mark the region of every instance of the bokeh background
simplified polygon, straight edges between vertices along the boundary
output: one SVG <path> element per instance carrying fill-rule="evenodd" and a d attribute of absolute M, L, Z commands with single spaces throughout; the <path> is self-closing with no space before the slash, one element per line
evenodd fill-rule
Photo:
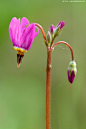
<path fill-rule="evenodd" d="M 31 48 L 25 55 L 23 59 L 22 64 L 17 72 L 17 59 L 16 52 L 13 48 L 13 46 L 9 36 L 8 30 L 10 22 L 13 17 L 21 18 L 24 17 L 28 18 L 30 23 L 34 22 L 38 23 L 42 25 L 44 29 L 46 34 L 49 29 L 51 24 L 57 25 L 61 21 L 65 20 L 65 26 L 61 35 L 56 38 L 54 43 L 60 40 L 68 42 L 73 48 L 78 71 L 75 79 L 70 90 L 70 84 L 67 78 L 67 71 L 68 65 L 71 60 L 71 54 L 69 49 L 64 45 L 58 45 L 55 49 L 52 54 L 52 63 L 51 94 L 51 129 L 86 129 L 86 54 L 86 2 L 65 2 L 54 0 L 55 1 L 49 0 L 0 0 L 0 129 L 45 129 L 45 95 L 46 73 L 44 70 L 46 66 L 46 62 L 47 58 L 46 49 L 45 45 L 43 43 L 43 39 L 41 31 L 40 31 L 39 35 L 35 38 Z"/>

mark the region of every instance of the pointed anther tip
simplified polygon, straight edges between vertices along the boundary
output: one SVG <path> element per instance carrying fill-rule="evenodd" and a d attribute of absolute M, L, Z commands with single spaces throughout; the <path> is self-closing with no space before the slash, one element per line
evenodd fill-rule
<path fill-rule="evenodd" d="M 17 63 L 17 69 L 19 69 L 20 63 Z"/>
<path fill-rule="evenodd" d="M 24 57 L 24 53 L 22 53 L 19 51 L 17 52 L 17 69 L 19 68 L 20 64 L 21 64 L 23 56 Z M 18 70 L 17 71 L 18 71 Z"/>
<path fill-rule="evenodd" d="M 17 63 L 17 72 L 19 68 L 21 63 Z"/>

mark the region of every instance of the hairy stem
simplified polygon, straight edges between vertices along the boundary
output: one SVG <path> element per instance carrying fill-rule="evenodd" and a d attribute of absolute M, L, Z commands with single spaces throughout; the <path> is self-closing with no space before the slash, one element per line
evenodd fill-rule
<path fill-rule="evenodd" d="M 72 60 L 74 60 L 74 54 L 72 48 L 67 42 L 63 41 L 60 41 L 56 43 L 51 47 L 53 48 L 57 45 L 62 43 L 63 44 L 64 44 L 69 47 L 69 48 L 71 51 Z"/>
<path fill-rule="evenodd" d="M 50 129 L 50 102 L 51 88 L 51 53 L 52 51 L 51 50 L 47 50 L 47 61 L 46 74 L 46 129 Z"/>

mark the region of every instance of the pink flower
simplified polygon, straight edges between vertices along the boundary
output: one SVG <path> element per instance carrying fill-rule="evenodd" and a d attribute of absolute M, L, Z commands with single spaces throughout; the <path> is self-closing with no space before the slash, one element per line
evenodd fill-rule
<path fill-rule="evenodd" d="M 34 39 L 38 34 L 39 32 L 39 29 L 34 25 L 36 24 L 34 23 L 30 24 L 28 20 L 26 19 L 28 18 L 23 17 L 20 23 L 20 17 L 17 21 L 17 18 L 15 17 L 13 18 L 12 19 L 9 26 L 9 33 L 11 40 L 13 44 L 14 49 L 17 51 L 17 58 L 18 66 L 20 65 L 22 58 L 20 57 L 23 57 L 25 52 L 27 52 L 31 47 L 32 43 Z M 37 28 L 38 30 L 36 33 L 35 31 L 35 27 Z"/>
<path fill-rule="evenodd" d="M 15 17 L 13 18 L 12 19 L 9 26 L 9 34 L 12 41 L 13 45 L 16 49 L 18 48 L 25 49 L 23 50 L 28 51 L 30 48 L 35 37 L 38 35 L 39 31 L 38 29 L 38 32 L 35 32 L 35 26 L 36 28 L 35 23 L 29 24 L 29 22 L 24 16 L 22 19 L 20 24 L 20 17 L 17 21 L 17 18 Z"/>

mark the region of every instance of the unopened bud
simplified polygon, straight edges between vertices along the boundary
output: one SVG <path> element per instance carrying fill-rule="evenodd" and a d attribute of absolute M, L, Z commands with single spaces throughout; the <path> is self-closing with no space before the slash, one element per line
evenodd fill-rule
<path fill-rule="evenodd" d="M 60 29 L 62 29 L 64 27 L 65 23 L 66 22 L 62 21 L 57 25 L 57 28 L 60 24 Z"/>
<path fill-rule="evenodd" d="M 54 25 L 51 25 L 50 28 L 50 32 L 54 37 L 54 32 L 55 28 Z"/>
<path fill-rule="evenodd" d="M 47 35 L 47 39 L 48 43 L 51 43 L 52 38 L 50 32 L 48 30 Z"/>
<path fill-rule="evenodd" d="M 54 34 L 54 36 L 56 36 L 60 35 L 65 24 L 64 20 L 63 22 L 62 20 L 57 26 L 55 29 Z"/>
<path fill-rule="evenodd" d="M 68 74 L 68 79 L 71 84 L 72 84 L 76 75 L 77 71 L 76 66 L 76 62 L 75 61 L 71 61 L 69 64 L 67 72 Z"/>

